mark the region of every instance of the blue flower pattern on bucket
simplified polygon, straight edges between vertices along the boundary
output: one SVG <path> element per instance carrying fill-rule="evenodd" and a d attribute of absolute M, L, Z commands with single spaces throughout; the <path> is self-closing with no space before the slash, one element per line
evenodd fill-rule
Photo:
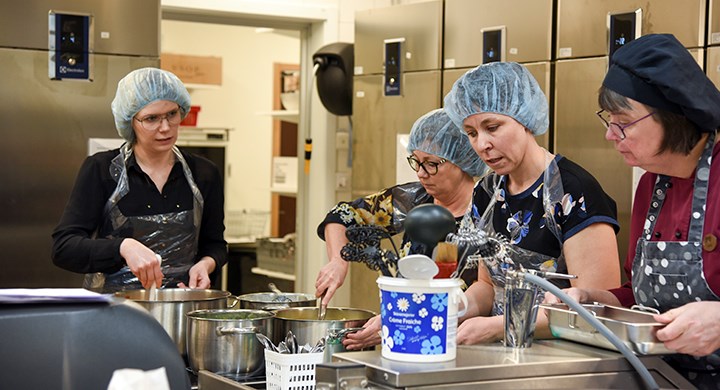
<path fill-rule="evenodd" d="M 401 353 L 429 355 L 445 353 L 447 340 L 447 323 L 449 294 L 445 293 L 434 294 L 414 293 L 406 293 L 381 290 L 381 314 L 383 318 L 382 340 L 383 348 L 389 348 L 392 352 Z"/>
<path fill-rule="evenodd" d="M 421 350 L 422 354 L 441 354 L 445 351 L 442 346 L 440 337 L 436 336 L 432 336 L 429 340 L 424 340 L 422 344 L 422 348 Z"/>

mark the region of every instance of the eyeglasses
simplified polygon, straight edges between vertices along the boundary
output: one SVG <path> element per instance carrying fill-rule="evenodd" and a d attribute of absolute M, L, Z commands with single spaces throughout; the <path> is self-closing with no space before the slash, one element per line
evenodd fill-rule
<path fill-rule="evenodd" d="M 182 112 L 180 108 L 178 108 L 163 115 L 150 115 L 142 119 L 138 119 L 136 116 L 134 119 L 141 123 L 143 128 L 148 131 L 154 131 L 158 130 L 161 126 L 163 120 L 167 120 L 170 126 L 175 126 L 180 124 L 181 120 Z"/>
<path fill-rule="evenodd" d="M 429 161 L 421 162 L 412 156 L 408 156 L 407 160 L 411 168 L 417 173 L 421 167 L 428 175 L 433 175 L 437 174 L 438 170 L 438 166 L 446 162 L 446 159 L 442 159 L 438 162 Z"/>
<path fill-rule="evenodd" d="M 609 117 L 609 113 L 606 113 L 604 109 L 596 112 L 596 114 L 601 121 L 604 125 L 606 129 L 610 129 L 613 133 L 622 140 L 626 139 L 625 129 L 655 114 L 655 112 L 651 112 L 648 114 L 638 119 L 627 124 L 620 124 L 615 122 L 611 122 Z"/>

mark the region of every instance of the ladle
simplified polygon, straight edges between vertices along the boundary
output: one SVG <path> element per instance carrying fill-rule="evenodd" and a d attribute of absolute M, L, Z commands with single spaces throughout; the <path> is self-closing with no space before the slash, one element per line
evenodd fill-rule
<path fill-rule="evenodd" d="M 272 292 L 278 295 L 281 295 L 282 293 L 282 292 L 274 283 L 270 282 L 269 284 L 268 282 L 268 287 L 271 291 Z"/>
<path fill-rule="evenodd" d="M 149 291 L 148 300 L 151 301 L 156 301 L 158 300 L 158 296 L 157 289 L 155 281 L 150 287 Z M 162 258 L 160 254 L 155 254 L 155 256 L 159 263 L 162 264 Z"/>
<path fill-rule="evenodd" d="M 327 309 L 327 305 L 323 303 L 327 290 L 319 297 L 318 304 L 318 320 L 325 320 Z"/>
<path fill-rule="evenodd" d="M 402 258 L 398 261 L 398 268 L 401 275 L 406 278 L 411 279 L 432 279 L 439 273 L 439 268 L 433 259 L 425 255 L 419 254 L 412 255 L 409 255 Z"/>

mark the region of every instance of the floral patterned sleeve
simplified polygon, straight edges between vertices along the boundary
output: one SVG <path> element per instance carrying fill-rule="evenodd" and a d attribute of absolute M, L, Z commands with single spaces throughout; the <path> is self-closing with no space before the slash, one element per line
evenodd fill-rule
<path fill-rule="evenodd" d="M 324 240 L 324 234 L 325 226 L 329 223 L 337 223 L 348 227 L 358 225 L 372 225 L 384 228 L 391 236 L 401 232 L 405 214 L 416 205 L 433 201 L 419 182 L 412 182 L 387 188 L 376 193 L 348 202 L 340 202 L 330 210 L 323 221 L 319 225 L 317 229 L 318 236 Z"/>
<path fill-rule="evenodd" d="M 329 211 L 322 223 L 318 226 L 317 233 L 320 238 L 324 240 L 324 232 L 325 226 L 329 223 L 338 223 L 348 227 L 358 225 L 373 225 L 384 228 L 392 235 L 397 233 L 393 228 L 392 220 L 393 210 L 392 196 L 393 188 L 388 188 L 376 193 L 348 202 L 340 202 Z"/>

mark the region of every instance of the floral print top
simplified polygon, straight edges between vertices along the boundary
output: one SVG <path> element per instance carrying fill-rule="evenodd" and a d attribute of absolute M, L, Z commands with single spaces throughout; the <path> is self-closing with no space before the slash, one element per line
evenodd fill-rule
<path fill-rule="evenodd" d="M 384 189 L 376 193 L 348 202 L 340 202 L 329 211 L 322 223 L 317 227 L 317 235 L 324 240 L 324 228 L 329 223 L 338 223 L 348 227 L 356 225 L 374 225 L 382 228 L 392 236 L 404 232 L 403 225 L 407 212 L 419 204 L 433 203 L 434 199 L 430 196 L 419 182 L 411 182 Z M 402 244 L 399 249 L 400 257 L 412 253 L 413 245 L 404 234 Z"/>
<path fill-rule="evenodd" d="M 595 223 L 609 223 L 618 233 L 619 226 L 615 201 L 605 192 L 595 178 L 581 167 L 568 159 L 558 155 L 555 160 L 559 169 L 564 192 L 561 203 L 555 206 L 554 219 L 561 231 L 562 236 L 558 238 L 546 225 L 545 212 L 542 199 L 544 177 L 540 176 L 536 182 L 521 194 L 508 195 L 506 184 L 503 180 L 496 200 L 492 223 L 496 232 L 502 234 L 519 247 L 548 256 L 554 259 L 560 258 L 563 242 L 587 227 Z M 481 212 L 489 205 L 492 196 L 477 182 L 473 198 L 474 207 Z M 566 264 L 554 264 L 550 265 L 522 264 L 527 268 L 544 268 L 558 272 L 566 272 Z M 493 182 L 498 178 L 492 174 L 484 179 Z"/>

